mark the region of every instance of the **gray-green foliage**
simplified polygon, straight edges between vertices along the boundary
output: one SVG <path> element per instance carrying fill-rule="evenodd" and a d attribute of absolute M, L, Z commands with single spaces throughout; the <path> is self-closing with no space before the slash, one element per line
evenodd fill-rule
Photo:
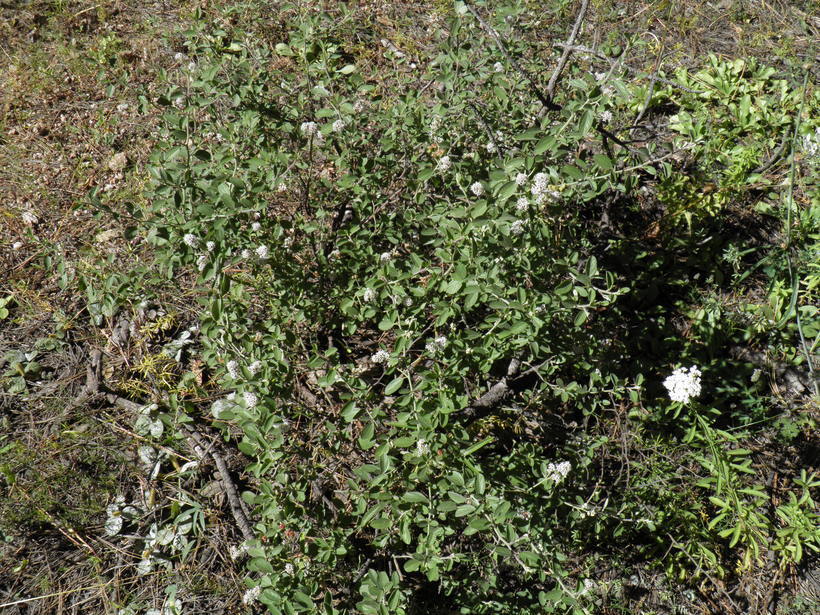
<path fill-rule="evenodd" d="M 720 452 L 710 413 L 682 415 L 678 431 L 700 427 L 692 458 L 717 478 L 730 472 L 731 485 L 719 478 L 673 485 L 670 493 L 659 493 L 650 476 L 662 470 L 667 451 L 683 440 L 662 411 L 653 418 L 641 408 L 641 374 L 623 369 L 610 314 L 631 283 L 598 265 L 596 228 L 581 221 L 582 212 L 603 195 L 629 193 L 638 186 L 637 168 L 653 171 L 656 151 L 618 148 L 601 129 L 629 107 L 617 96 L 632 87 L 613 76 L 610 87 L 581 72 L 567 79 L 561 112 L 543 115 L 530 89 L 468 16 L 454 16 L 439 49 L 424 67 L 396 72 L 395 83 L 381 85 L 342 45 L 349 22 L 314 15 L 294 23 L 288 39 L 274 46 L 224 31 L 191 32 L 189 54 L 198 61 L 165 96 L 167 137 L 152 161 L 151 206 L 135 212 L 169 277 L 184 266 L 199 272 L 202 356 L 230 395 L 210 409 L 214 419 L 240 427 L 258 489 L 245 495 L 258 515 L 258 542 L 250 548 L 248 568 L 270 612 L 380 613 L 463 612 L 483 613 L 584 612 L 595 604 L 594 585 L 584 581 L 594 562 L 583 557 L 601 540 L 634 541 L 647 557 L 670 534 L 673 573 L 696 562 L 719 570 L 723 556 L 708 541 L 727 536 L 755 558 L 772 525 L 758 526 L 758 490 L 738 484 L 745 451 Z M 634 467 L 629 494 L 609 492 L 609 438 L 594 426 L 623 403 L 636 406 L 636 429 L 659 455 Z M 778 551 L 799 560 L 799 544 L 818 544 L 809 531 L 777 534 Z M 708 490 L 718 511 L 711 522 L 694 499 L 697 487 Z M 781 511 L 809 529 L 805 497 Z M 489 408 L 474 403 L 498 382 L 509 390 Z M 502 13 L 494 25 L 504 35 L 509 29 Z M 744 513 L 741 531 L 726 525 Z"/>

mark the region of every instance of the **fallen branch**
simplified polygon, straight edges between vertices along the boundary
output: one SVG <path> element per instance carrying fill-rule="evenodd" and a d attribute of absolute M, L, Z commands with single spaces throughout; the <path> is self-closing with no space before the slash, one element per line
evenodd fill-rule
<path fill-rule="evenodd" d="M 511 391 L 510 383 L 518 374 L 521 363 L 520 359 L 514 358 L 509 364 L 506 375 L 486 392 L 468 406 L 461 410 L 453 413 L 464 417 L 468 423 L 472 422 L 487 415 L 490 411 L 501 403 L 508 395 Z"/>
<path fill-rule="evenodd" d="M 201 433 L 192 426 L 183 423 L 182 426 L 194 443 L 193 448 L 196 454 L 202 459 L 209 457 L 213 460 L 219 474 L 233 517 L 245 540 L 253 540 L 255 535 L 237 488 L 231 477 L 227 464 L 222 456 L 207 445 Z M 94 395 L 102 394 L 108 402 L 135 414 L 143 409 L 143 405 L 119 396 L 104 389 L 102 371 L 102 353 L 99 349 L 92 352 L 90 364 L 87 369 L 87 377 L 85 386 L 74 403 L 78 404 Z"/>

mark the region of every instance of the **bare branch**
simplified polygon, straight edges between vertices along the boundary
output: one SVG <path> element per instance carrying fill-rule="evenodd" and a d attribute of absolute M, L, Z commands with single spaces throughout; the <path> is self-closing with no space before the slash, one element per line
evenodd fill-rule
<path fill-rule="evenodd" d="M 482 27 L 494 40 L 499 49 L 510 64 L 529 84 L 538 99 L 546 109 L 556 111 L 562 108 L 553 102 L 550 96 L 545 95 L 540 89 L 535 81 L 532 77 L 518 62 L 508 51 L 504 42 L 496 30 L 489 25 L 469 3 L 463 2 Z"/>
<path fill-rule="evenodd" d="M 554 95 L 554 91 L 561 74 L 566 66 L 571 50 L 570 48 L 574 43 L 580 30 L 581 25 L 588 9 L 589 0 L 582 0 L 581 6 L 572 30 L 567 40 L 566 45 L 557 65 L 547 85 L 547 94 L 550 100 Z"/>

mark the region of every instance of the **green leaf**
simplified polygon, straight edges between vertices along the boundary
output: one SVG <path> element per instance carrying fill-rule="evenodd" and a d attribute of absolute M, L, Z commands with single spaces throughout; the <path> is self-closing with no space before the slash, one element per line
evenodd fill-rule
<path fill-rule="evenodd" d="M 411 491 L 404 494 L 403 500 L 409 503 L 423 503 L 428 504 L 430 503 L 428 497 L 422 493 L 417 491 Z"/>
<path fill-rule="evenodd" d="M 356 68 L 355 64 L 348 64 L 343 67 L 337 70 L 339 71 L 336 72 L 346 75 L 352 73 L 356 70 Z"/>
<path fill-rule="evenodd" d="M 404 376 L 399 376 L 391 381 L 384 389 L 384 395 L 390 395 L 398 390 L 402 385 L 404 381 Z"/>
<path fill-rule="evenodd" d="M 371 422 L 366 425 L 362 433 L 358 439 L 359 446 L 365 450 L 372 448 L 373 444 L 372 440 L 375 430 L 375 425 Z"/>
<path fill-rule="evenodd" d="M 516 183 L 512 181 L 505 183 L 499 191 L 497 196 L 497 200 L 502 203 L 509 199 L 516 191 L 518 187 Z"/>
<path fill-rule="evenodd" d="M 344 407 L 340 415 L 348 422 L 352 422 L 358 415 L 360 411 L 355 402 L 348 402 Z"/>
<path fill-rule="evenodd" d="M 534 153 L 537 155 L 541 154 L 548 150 L 553 151 L 556 144 L 556 140 L 554 136 L 547 136 L 538 141 L 534 149 Z"/>
<path fill-rule="evenodd" d="M 604 170 L 611 170 L 613 167 L 613 163 L 609 157 L 601 154 L 594 154 L 593 158 L 596 164 Z"/>

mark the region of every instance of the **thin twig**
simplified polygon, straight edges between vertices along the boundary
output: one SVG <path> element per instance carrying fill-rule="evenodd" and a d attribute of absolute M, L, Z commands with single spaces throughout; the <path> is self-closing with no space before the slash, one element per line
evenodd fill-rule
<path fill-rule="evenodd" d="M 582 0 L 581 6 L 572 30 L 568 38 L 564 49 L 557 65 L 548 83 L 546 90 L 550 101 L 551 101 L 554 95 L 554 91 L 561 74 L 566 66 L 571 52 L 571 47 L 573 46 L 588 8 L 589 0 Z"/>
<path fill-rule="evenodd" d="M 568 45 L 565 43 L 554 43 L 553 46 L 584 54 L 592 55 L 609 62 L 612 67 L 617 65 L 618 61 L 594 49 L 580 45 Z M 694 90 L 672 81 L 656 76 L 655 81 L 666 84 L 686 92 L 696 94 L 700 94 L 705 93 L 701 90 Z M 643 71 L 621 62 L 621 64 L 625 69 L 636 74 L 642 74 Z"/>
<path fill-rule="evenodd" d="M 557 111 L 562 108 L 552 101 L 550 96 L 545 95 L 540 89 L 533 78 L 518 62 L 508 51 L 504 42 L 496 30 L 490 26 L 468 2 L 463 2 L 482 27 L 494 40 L 497 46 L 506 59 L 510 64 L 529 84 L 538 99 L 547 110 Z"/>

